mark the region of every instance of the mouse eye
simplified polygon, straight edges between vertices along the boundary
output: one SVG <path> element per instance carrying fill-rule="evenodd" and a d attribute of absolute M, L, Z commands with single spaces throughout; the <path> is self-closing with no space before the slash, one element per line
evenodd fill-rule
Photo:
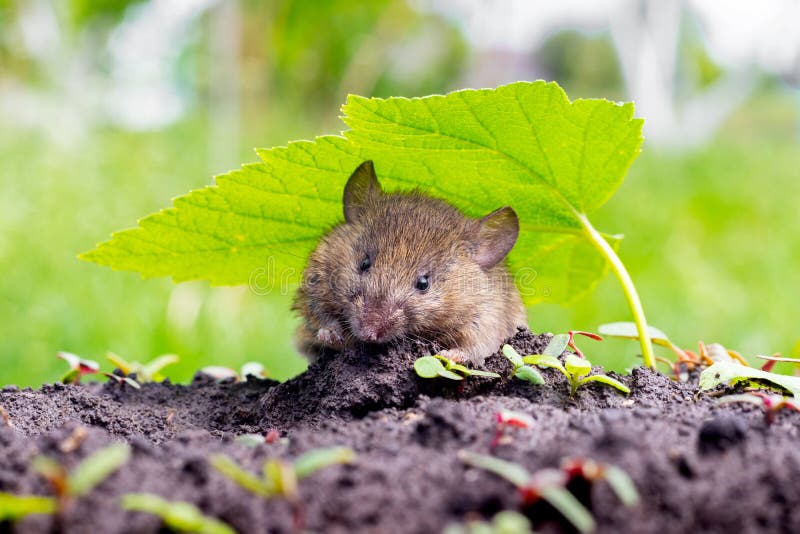
<path fill-rule="evenodd" d="M 362 273 L 368 271 L 372 265 L 369 256 L 366 256 L 361 262 L 359 266 L 359 269 Z"/>
<path fill-rule="evenodd" d="M 415 285 L 415 287 L 418 291 L 423 292 L 427 291 L 430 285 L 430 283 L 428 275 L 422 275 L 417 278 Z"/>

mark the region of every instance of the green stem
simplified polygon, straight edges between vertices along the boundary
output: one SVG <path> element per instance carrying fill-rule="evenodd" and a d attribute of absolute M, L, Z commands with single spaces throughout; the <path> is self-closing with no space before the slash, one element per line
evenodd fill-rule
<path fill-rule="evenodd" d="M 607 260 L 619 281 L 632 312 L 639 336 L 644 364 L 649 367 L 655 369 L 655 358 L 651 341 L 647 331 L 647 324 L 643 308 L 633 282 L 624 265 L 612 247 L 593 226 L 586 216 L 581 213 L 576 213 L 586 235 L 592 243 Z"/>

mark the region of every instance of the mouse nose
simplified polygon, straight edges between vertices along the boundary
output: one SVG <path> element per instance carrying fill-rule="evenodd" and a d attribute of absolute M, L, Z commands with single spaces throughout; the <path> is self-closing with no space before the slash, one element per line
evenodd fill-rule
<path fill-rule="evenodd" d="M 387 340 L 395 330 L 399 315 L 400 310 L 395 307 L 384 307 L 382 306 L 376 309 L 365 310 L 364 319 L 362 322 L 362 334 L 365 341 L 377 343 Z"/>

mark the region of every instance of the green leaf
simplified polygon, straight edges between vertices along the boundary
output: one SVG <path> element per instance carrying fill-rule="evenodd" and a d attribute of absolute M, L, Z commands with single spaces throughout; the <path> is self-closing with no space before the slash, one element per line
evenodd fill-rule
<path fill-rule="evenodd" d="M 165 525 L 173 531 L 204 534 L 235 534 L 235 530 L 218 519 L 206 516 L 195 506 L 189 503 L 180 501 L 169 501 L 157 495 L 144 493 L 124 494 L 121 499 L 122 506 L 125 510 L 149 513 L 162 519 Z"/>
<path fill-rule="evenodd" d="M 443 369 L 438 372 L 438 376 L 449 379 L 458 381 L 463 380 L 464 377 L 449 370 Z"/>
<path fill-rule="evenodd" d="M 131 452 L 130 446 L 124 443 L 115 443 L 97 451 L 77 465 L 68 477 L 68 485 L 71 495 L 78 497 L 85 495 L 129 460 Z"/>
<path fill-rule="evenodd" d="M 532 367 L 525 365 L 519 367 L 515 370 L 514 377 L 522 380 L 527 381 L 535 385 L 540 385 L 545 383 L 544 379 L 538 371 Z"/>
<path fill-rule="evenodd" d="M 472 452 L 470 451 L 462 450 L 458 452 L 458 458 L 465 463 L 471 466 L 480 468 L 491 472 L 507 480 L 518 488 L 524 486 L 530 482 L 531 474 L 524 468 L 514 463 L 510 462 L 494 457 Z"/>
<path fill-rule="evenodd" d="M 556 486 L 542 488 L 540 491 L 541 497 L 557 510 L 581 533 L 588 533 L 594 531 L 596 525 L 594 520 L 590 513 L 569 491 L 562 487 Z"/>
<path fill-rule="evenodd" d="M 273 496 L 274 492 L 271 485 L 260 479 L 242 468 L 235 462 L 227 456 L 223 454 L 214 454 L 209 459 L 209 463 L 222 474 L 243 488 L 255 494 L 267 497 Z"/>
<path fill-rule="evenodd" d="M 140 220 L 138 227 L 117 233 L 81 258 L 118 269 L 136 271 L 147 277 L 171 275 L 176 281 L 203 279 L 215 284 L 250 284 L 266 292 L 283 280 L 298 281 L 306 257 L 326 229 L 341 219 L 342 188 L 349 174 L 364 160 L 373 159 L 383 184 L 390 190 L 419 187 L 453 202 L 471 216 L 481 216 L 503 205 L 512 205 L 520 217 L 522 233 L 509 259 L 528 304 L 542 300 L 571 301 L 591 289 L 607 270 L 607 263 L 589 242 L 579 216 L 592 213 L 604 204 L 619 186 L 641 146 L 642 121 L 633 117 L 633 105 L 599 100 L 569 100 L 557 83 L 517 82 L 494 89 L 467 90 L 421 98 L 369 99 L 352 95 L 343 109 L 347 129 L 342 136 L 328 136 L 257 152 L 262 161 L 217 177 L 216 185 L 197 190 L 175 200 L 174 206 Z M 619 238 L 608 237 L 609 243 L 616 248 Z"/>
<path fill-rule="evenodd" d="M 598 333 L 606 336 L 630 339 L 639 339 L 638 332 L 635 322 L 617 322 L 601 325 L 598 330 Z M 655 343 L 660 345 L 669 347 L 671 343 L 667 335 L 659 329 L 653 326 L 648 325 L 647 330 L 649 337 Z"/>
<path fill-rule="evenodd" d="M 545 354 L 540 355 L 529 355 L 524 357 L 523 359 L 526 364 L 532 365 L 536 365 L 540 367 L 544 367 L 557 369 L 569 378 L 569 374 L 558 358 Z"/>
<path fill-rule="evenodd" d="M 628 474 L 620 468 L 615 466 L 606 464 L 604 467 L 605 472 L 604 476 L 614 492 L 623 504 L 628 507 L 637 505 L 640 499 L 638 492 L 633 482 Z"/>
<path fill-rule="evenodd" d="M 565 368 L 569 374 L 576 378 L 588 375 L 591 371 L 591 364 L 589 361 L 574 354 L 568 354 L 565 359 Z"/>
<path fill-rule="evenodd" d="M 786 390 L 796 397 L 800 396 L 800 377 L 789 376 L 765 371 L 755 368 L 749 367 L 733 362 L 720 361 L 713 364 L 704 370 L 700 375 L 699 384 L 700 391 L 711 389 L 723 383 L 734 385 L 740 382 L 761 381 L 767 382 L 775 386 Z"/>
<path fill-rule="evenodd" d="M 417 359 L 414 363 L 414 369 L 418 376 L 425 378 L 434 378 L 438 376 L 440 372 L 446 370 L 440 360 L 432 356 L 426 356 Z"/>
<path fill-rule="evenodd" d="M 351 449 L 347 447 L 333 447 L 314 450 L 306 453 L 297 458 L 294 462 L 295 473 L 298 479 L 303 478 L 319 470 L 332 465 L 349 463 L 353 462 L 356 457 L 355 452 Z"/>
<path fill-rule="evenodd" d="M 568 334 L 558 334 L 553 336 L 544 350 L 542 354 L 558 358 L 566 349 L 568 345 L 570 337 Z"/>
<path fill-rule="evenodd" d="M 30 495 L 20 496 L 4 492 L 0 492 L 0 523 L 7 521 L 13 522 L 31 514 L 51 514 L 55 512 L 56 508 L 56 503 L 55 498 Z"/>
<path fill-rule="evenodd" d="M 594 375 L 588 376 L 584 378 L 579 381 L 579 386 L 590 382 L 597 382 L 608 385 L 617 389 L 627 394 L 630 393 L 630 389 L 621 382 L 609 376 L 600 374 L 601 375 Z"/>
<path fill-rule="evenodd" d="M 164 376 L 160 372 L 166 367 L 178 363 L 180 359 L 176 354 L 165 354 L 157 357 L 145 364 L 141 365 L 139 372 L 142 376 L 139 378 L 144 382 L 154 381 L 159 382 L 164 380 Z"/>
<path fill-rule="evenodd" d="M 524 362 L 522 357 L 511 345 L 505 344 L 502 348 L 502 352 L 505 357 L 509 360 L 515 369 L 523 366 Z"/>
<path fill-rule="evenodd" d="M 469 375 L 474 376 L 490 378 L 501 378 L 501 375 L 497 373 L 488 371 L 473 369 L 469 369 Z"/>

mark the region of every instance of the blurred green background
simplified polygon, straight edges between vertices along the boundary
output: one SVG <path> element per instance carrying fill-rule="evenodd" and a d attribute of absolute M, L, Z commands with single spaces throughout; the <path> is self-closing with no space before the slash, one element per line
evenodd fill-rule
<path fill-rule="evenodd" d="M 117 0 L 110 2 L 0 0 L 0 325 L 0 384 L 36 385 L 57 380 L 64 369 L 55 355 L 60 349 L 101 361 L 108 350 L 140 362 L 168 352 L 183 358 L 168 374 L 175 380 L 187 381 L 198 367 L 213 364 L 238 368 L 246 360 L 262 361 L 273 378 L 286 379 L 305 369 L 290 340 L 297 321 L 289 311 L 290 296 L 257 296 L 245 288 L 210 288 L 206 284 L 148 280 L 79 261 L 76 255 L 189 190 L 213 183 L 210 177 L 255 159 L 252 149 L 339 131 L 338 108 L 348 94 L 412 96 L 538 78 L 557 80 L 571 96 L 634 100 L 646 124 L 644 149 L 618 194 L 593 218 L 598 229 L 626 235 L 620 253 L 638 287 L 650 323 L 662 328 L 680 345 L 690 348 L 699 340 L 720 342 L 751 357 L 756 353 L 791 352 L 800 335 L 797 327 L 800 253 L 800 72 L 800 45 L 789 37 L 781 46 L 794 53 L 795 63 L 768 61 L 755 44 L 749 54 L 724 48 L 729 15 L 671 2 L 638 2 L 649 9 L 599 13 L 584 2 L 554 8 L 522 2 L 327 1 L 219 1 Z M 630 319 L 616 279 L 606 278 L 595 293 L 570 306 L 542 305 L 528 310 L 534 331 L 595 330 L 600 323 Z M 636 364 L 636 343 L 587 341 L 584 350 L 609 367 L 620 369 Z M 745 12 L 742 25 L 754 22 Z"/>

